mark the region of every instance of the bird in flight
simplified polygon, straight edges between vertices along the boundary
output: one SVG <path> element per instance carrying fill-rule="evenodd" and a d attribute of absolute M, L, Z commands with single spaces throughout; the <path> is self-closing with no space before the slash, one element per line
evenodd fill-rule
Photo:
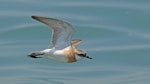
<path fill-rule="evenodd" d="M 79 39 L 77 40 L 72 40 L 72 36 L 75 31 L 75 30 L 72 26 L 72 25 L 65 21 L 53 18 L 46 17 L 40 16 L 32 16 L 32 18 L 49 26 L 52 30 L 52 37 L 50 46 L 46 49 L 41 51 L 33 52 L 31 54 L 27 55 L 32 58 L 45 58 L 61 62 L 65 62 L 70 63 L 75 62 L 84 58 L 92 59 L 91 57 L 87 56 L 86 52 L 83 50 L 78 49 L 75 47 L 83 41 Z"/>

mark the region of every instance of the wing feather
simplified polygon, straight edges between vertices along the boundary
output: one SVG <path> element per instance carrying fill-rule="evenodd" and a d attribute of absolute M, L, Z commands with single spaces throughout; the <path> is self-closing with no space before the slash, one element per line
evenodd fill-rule
<path fill-rule="evenodd" d="M 52 47 L 50 48 L 54 47 L 59 50 L 59 49 L 63 49 L 71 45 L 71 40 L 72 36 L 75 31 L 71 24 L 69 24 L 69 23 L 58 19 L 46 17 L 38 16 L 32 16 L 32 18 L 37 20 L 47 25 L 51 28 L 52 28 L 52 38 L 51 42 L 52 41 L 50 46 Z"/>

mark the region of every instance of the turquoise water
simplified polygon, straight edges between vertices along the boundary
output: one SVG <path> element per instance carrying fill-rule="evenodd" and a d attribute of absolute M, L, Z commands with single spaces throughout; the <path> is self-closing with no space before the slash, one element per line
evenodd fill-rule
<path fill-rule="evenodd" d="M 146 0 L 73 0 L 21 0 L 1 0 L 0 3 L 0 83 L 3 84 L 149 84 L 150 82 L 150 44 L 150 1 Z M 61 63 L 46 59 L 33 59 L 26 56 L 31 52 L 45 49 L 49 45 L 51 32 L 49 28 L 43 24 L 31 19 L 31 15 L 36 15 L 52 17 L 62 19 L 72 23 L 76 30 L 76 32 L 73 39 L 82 39 L 85 41 L 77 47 L 87 51 L 89 56 L 93 58 L 92 60 L 86 59 L 79 61 L 75 63 Z"/>

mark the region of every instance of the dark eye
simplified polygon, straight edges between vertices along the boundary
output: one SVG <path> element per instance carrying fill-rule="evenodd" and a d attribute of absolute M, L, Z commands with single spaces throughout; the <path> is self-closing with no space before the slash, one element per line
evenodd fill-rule
<path fill-rule="evenodd" d="M 78 54 L 79 56 L 83 56 L 85 54 Z"/>
<path fill-rule="evenodd" d="M 86 52 L 85 54 L 77 54 L 80 56 L 85 57 L 86 56 Z"/>

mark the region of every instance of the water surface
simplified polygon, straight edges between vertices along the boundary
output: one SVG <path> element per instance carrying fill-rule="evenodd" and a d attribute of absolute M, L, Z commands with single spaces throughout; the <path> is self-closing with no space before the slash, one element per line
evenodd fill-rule
<path fill-rule="evenodd" d="M 150 63 L 149 59 L 150 49 L 150 5 L 148 0 L 93 0 L 77 0 L 73 1 L 67 0 L 24 0 L 1 0 L 0 3 L 0 67 L 0 82 L 4 84 L 94 84 L 150 84 Z M 76 32 L 73 39 L 82 39 L 85 41 L 77 47 L 85 50 L 89 53 L 87 54 L 93 58 L 92 60 L 87 59 L 74 63 L 61 63 L 46 59 L 32 59 L 26 56 L 31 52 L 46 49 L 50 42 L 51 30 L 47 26 L 32 19 L 31 18 L 32 15 L 38 15 L 52 17 L 62 19 L 71 23 L 72 23 L 76 30 Z"/>

